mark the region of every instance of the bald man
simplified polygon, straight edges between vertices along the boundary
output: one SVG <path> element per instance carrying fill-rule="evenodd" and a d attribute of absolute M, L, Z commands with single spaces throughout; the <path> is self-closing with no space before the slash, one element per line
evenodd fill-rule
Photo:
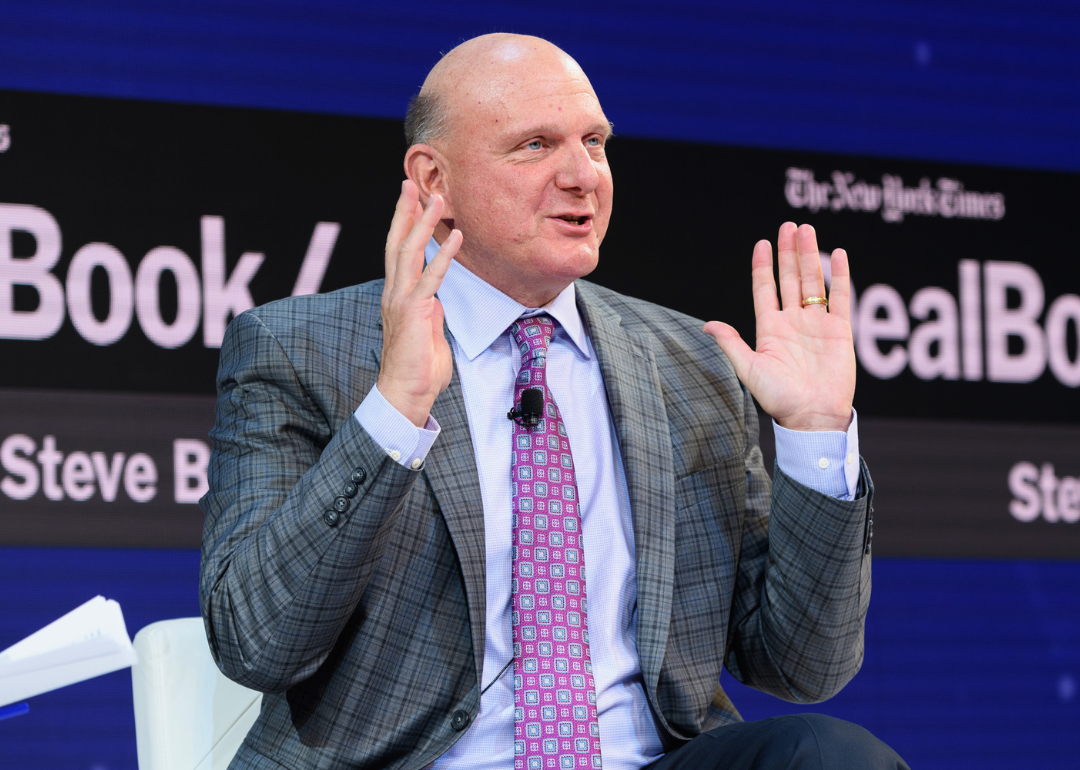
<path fill-rule="evenodd" d="M 852 404 L 855 381 L 846 254 L 836 250 L 827 301 L 813 228 L 786 223 L 778 231 L 779 301 L 769 241 L 758 242 L 751 261 L 758 333 L 754 351 L 725 323 L 699 321 L 581 280 L 595 268 L 611 214 L 613 185 L 605 151 L 611 127 L 584 72 L 565 52 L 538 38 L 498 34 L 469 40 L 441 58 L 409 109 L 404 181 L 386 242 L 386 279 L 319 296 L 285 299 L 242 314 L 231 323 L 222 346 L 199 595 L 211 649 L 226 676 L 265 693 L 261 715 L 232 763 L 235 768 L 484 768 L 510 770 L 662 768 L 905 767 L 892 751 L 857 726 L 811 714 L 745 724 L 719 684 L 722 669 L 749 685 L 799 703 L 821 700 L 837 692 L 860 667 L 870 584 L 870 479 L 858 455 Z M 776 422 L 778 464 L 772 485 L 762 465 L 753 395 Z M 639 256 L 661 265 L 672 255 Z"/>

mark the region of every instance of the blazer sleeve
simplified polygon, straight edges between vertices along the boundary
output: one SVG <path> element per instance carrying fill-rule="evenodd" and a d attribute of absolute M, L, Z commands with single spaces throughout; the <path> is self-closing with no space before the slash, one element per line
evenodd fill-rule
<path fill-rule="evenodd" d="M 350 415 L 339 425 L 332 425 L 306 388 L 278 339 L 255 313 L 239 315 L 227 329 L 220 356 L 216 423 L 211 433 L 214 445 L 208 470 L 209 490 L 200 502 L 205 515 L 200 583 L 200 603 L 212 654 L 225 675 L 247 687 L 266 692 L 282 691 L 313 674 L 329 654 L 360 599 L 392 531 L 404 500 L 419 474 L 390 460 Z"/>
<path fill-rule="evenodd" d="M 871 561 L 867 529 L 871 511 L 872 485 L 867 468 L 860 458 L 861 473 L 856 500 L 844 501 L 813 491 L 775 468 L 771 491 L 758 444 L 757 409 L 744 387 L 747 497 L 742 546 L 734 597 L 726 666 L 740 682 L 793 702 L 821 702 L 837 693 L 859 670 L 863 657 L 863 633 L 871 586 Z"/>

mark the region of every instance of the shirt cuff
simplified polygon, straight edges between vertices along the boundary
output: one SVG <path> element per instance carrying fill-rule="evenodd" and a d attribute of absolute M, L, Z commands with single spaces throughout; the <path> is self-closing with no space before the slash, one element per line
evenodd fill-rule
<path fill-rule="evenodd" d="M 847 431 L 794 431 L 783 428 L 773 421 L 777 465 L 784 473 L 806 486 L 819 492 L 839 499 L 850 500 L 855 498 L 860 471 L 857 418 L 857 412 L 852 408 L 851 421 Z"/>
<path fill-rule="evenodd" d="M 418 428 L 385 399 L 375 385 L 354 413 L 354 417 L 375 442 L 384 448 L 390 458 L 405 467 L 417 470 L 421 468 L 431 447 L 442 429 L 430 414 L 424 428 Z"/>

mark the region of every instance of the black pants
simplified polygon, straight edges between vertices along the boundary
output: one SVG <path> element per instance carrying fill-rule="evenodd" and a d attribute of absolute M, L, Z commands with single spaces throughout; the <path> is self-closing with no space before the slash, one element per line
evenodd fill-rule
<path fill-rule="evenodd" d="M 891 748 L 860 726 L 820 714 L 801 714 L 733 724 L 706 732 L 652 764 L 645 770 L 909 770 L 908 766 Z"/>

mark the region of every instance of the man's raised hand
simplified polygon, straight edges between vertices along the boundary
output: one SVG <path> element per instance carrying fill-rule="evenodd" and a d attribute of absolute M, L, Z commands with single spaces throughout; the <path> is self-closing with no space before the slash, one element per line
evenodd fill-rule
<path fill-rule="evenodd" d="M 444 203 L 440 194 L 431 195 L 426 209 L 420 204 L 418 189 L 412 181 L 405 180 L 397 204 L 385 246 L 385 280 L 381 303 L 383 330 L 382 358 L 377 385 L 382 396 L 416 426 L 424 427 L 435 399 L 450 383 L 453 364 L 451 351 L 443 330 L 443 308 L 435 295 L 462 241 L 462 233 L 454 229 L 425 270 L 425 249 L 443 213 Z"/>
<path fill-rule="evenodd" d="M 712 320 L 703 329 L 713 336 L 734 367 L 738 376 L 764 410 L 784 428 L 809 431 L 846 430 L 849 425 L 855 385 L 856 367 L 850 323 L 850 273 L 845 250 L 833 250 L 831 258 L 831 288 L 827 310 L 823 304 L 802 305 L 807 298 L 826 296 L 815 231 L 810 225 L 782 224 L 778 238 L 778 246 L 781 310 L 773 276 L 771 243 L 763 239 L 755 245 L 752 263 L 752 281 L 756 323 L 756 351 L 751 349 L 732 326 Z"/>

